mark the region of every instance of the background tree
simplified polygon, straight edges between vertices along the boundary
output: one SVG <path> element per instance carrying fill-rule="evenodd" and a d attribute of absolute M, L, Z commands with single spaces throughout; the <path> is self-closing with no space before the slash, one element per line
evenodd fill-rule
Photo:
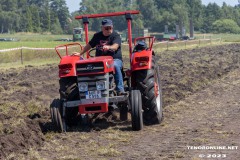
<path fill-rule="evenodd" d="M 63 32 L 62 27 L 61 29 L 61 25 L 58 18 L 55 18 L 55 22 L 53 22 L 53 25 L 51 27 L 51 32 L 54 34 L 62 34 Z"/>
<path fill-rule="evenodd" d="M 162 19 L 162 18 L 158 11 L 156 4 L 155 5 L 154 1 L 138 0 L 136 2 L 138 5 L 139 3 L 138 8 L 141 12 L 141 13 L 144 18 L 144 23 L 143 23 L 145 28 L 148 28 L 152 30 L 153 31 L 158 31 L 159 29 L 159 25 Z"/>
<path fill-rule="evenodd" d="M 221 19 L 223 20 L 218 20 L 213 23 L 213 30 L 217 33 L 233 33 L 237 34 L 240 33 L 240 28 L 234 20 L 230 19 Z"/>
<path fill-rule="evenodd" d="M 221 8 L 221 13 L 222 13 L 221 17 L 225 19 L 233 19 L 234 17 L 233 13 L 234 15 L 234 8 L 230 6 L 227 5 L 226 2 L 223 2 L 223 4 Z"/>
<path fill-rule="evenodd" d="M 201 31 L 202 28 L 204 23 L 203 10 L 203 6 L 201 2 L 201 0 L 187 0 L 188 14 L 189 20 L 192 20 L 194 25 L 194 28 L 199 31 Z"/>
<path fill-rule="evenodd" d="M 68 9 L 66 5 L 66 1 L 64 0 L 51 0 L 50 4 L 52 5 L 50 5 L 51 11 L 51 23 L 56 25 L 57 25 L 59 24 L 55 24 L 59 22 L 61 26 L 62 30 L 65 30 L 65 28 L 68 24 L 66 23 L 68 23 L 69 13 Z M 56 17 L 58 18 L 58 22 L 56 21 Z"/>
<path fill-rule="evenodd" d="M 70 15 L 65 0 L 1 0 L 0 7 L 0 33 L 23 32 L 35 32 L 42 33 L 40 32 L 65 33 L 71 34 L 74 27 L 82 27 L 82 21 L 73 19 L 76 15 L 123 11 L 128 10 L 140 10 L 141 14 L 139 15 L 133 15 L 133 29 L 135 30 L 139 28 L 148 28 L 152 32 L 164 32 L 165 25 L 168 25 L 169 32 L 175 32 L 176 24 L 183 26 L 187 29 L 189 28 L 189 19 L 193 20 L 195 30 L 201 32 L 220 32 L 220 30 L 216 28 L 216 25 L 222 26 L 218 24 L 224 23 L 226 19 L 232 19 L 235 23 L 229 23 L 235 28 L 235 24 L 240 25 L 240 5 L 230 6 L 225 3 L 220 7 L 215 3 L 211 3 L 206 6 L 201 3 L 201 0 L 143 0 L 82 0 L 79 5 L 79 11 L 75 12 Z M 109 18 L 113 20 L 115 29 L 120 31 L 127 30 L 125 16 Z M 89 30 L 100 31 L 101 19 L 90 19 Z M 227 32 L 237 32 L 231 29 L 230 28 Z"/>
<path fill-rule="evenodd" d="M 204 8 L 204 20 L 203 31 L 207 33 L 211 32 L 212 30 L 213 32 L 213 28 L 212 26 L 213 22 L 215 22 L 217 20 L 221 19 L 222 15 L 221 12 L 221 8 L 215 3 L 210 3 L 205 7 Z"/>
<path fill-rule="evenodd" d="M 30 8 L 28 6 L 26 16 L 27 21 L 26 22 L 27 25 L 26 28 L 27 26 L 26 31 L 29 32 L 33 32 L 33 28 L 32 15 Z"/>
<path fill-rule="evenodd" d="M 178 17 L 177 18 L 176 24 L 180 25 L 179 26 L 180 34 L 180 36 L 183 36 L 183 28 L 184 26 L 188 26 L 189 22 L 187 10 L 185 10 L 185 6 L 184 3 L 182 4 L 178 4 L 180 5 L 174 4 L 173 9 L 174 14 Z"/>
<path fill-rule="evenodd" d="M 41 33 L 41 25 L 39 11 L 37 6 L 34 5 L 30 7 L 31 14 L 32 16 L 32 20 L 33 32 L 39 33 L 40 31 Z"/>
<path fill-rule="evenodd" d="M 41 9 L 40 14 L 40 18 L 42 31 L 46 32 L 50 32 L 51 26 L 51 16 L 49 0 L 45 0 L 45 1 L 42 8 Z"/>
<path fill-rule="evenodd" d="M 239 27 L 240 25 L 240 7 L 239 5 L 239 9 L 236 7 L 233 12 L 233 19 L 238 25 Z"/>

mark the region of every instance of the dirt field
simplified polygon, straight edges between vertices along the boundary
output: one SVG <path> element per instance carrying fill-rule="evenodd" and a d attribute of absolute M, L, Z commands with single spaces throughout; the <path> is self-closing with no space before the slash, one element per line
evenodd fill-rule
<path fill-rule="evenodd" d="M 51 100 L 58 97 L 58 73 L 57 66 L 52 65 L 36 67 L 28 66 L 24 68 L 16 69 L 12 68 L 5 71 L 0 71 L 0 159 L 95 159 L 146 159 L 150 160 L 155 159 L 184 159 L 188 160 L 209 159 L 217 159 L 236 160 L 240 159 L 240 97 L 240 43 L 220 46 L 203 48 L 173 52 L 171 51 L 158 54 L 158 62 L 160 69 L 163 92 L 164 106 L 164 119 L 161 125 L 145 126 L 143 130 L 139 132 L 135 132 L 131 131 L 131 121 L 121 122 L 118 120 L 105 122 L 104 120 L 93 126 L 79 126 L 71 129 L 71 131 L 66 133 L 55 133 L 50 122 L 49 105 Z M 225 146 L 231 148 L 222 148 Z"/>

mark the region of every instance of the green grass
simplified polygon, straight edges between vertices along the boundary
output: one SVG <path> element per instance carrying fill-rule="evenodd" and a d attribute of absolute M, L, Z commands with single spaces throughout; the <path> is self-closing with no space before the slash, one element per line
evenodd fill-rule
<path fill-rule="evenodd" d="M 13 38 L 16 40 L 14 41 L 0 41 L 0 50 L 3 49 L 16 48 L 24 46 L 24 47 L 41 48 L 53 48 L 58 45 L 62 44 L 71 43 L 71 41 L 55 41 L 64 38 L 72 39 L 72 35 L 60 35 L 42 34 L 24 33 L 19 33 L 17 34 L 0 34 L 0 38 Z M 84 44 L 83 42 L 80 43 Z"/>
<path fill-rule="evenodd" d="M 210 40 L 204 39 L 206 40 L 200 39 L 196 39 L 198 40 L 182 41 L 167 42 L 155 43 L 153 46 L 153 50 L 157 53 L 161 52 L 165 52 L 167 50 L 175 51 L 180 50 L 196 48 L 210 46 L 221 45 L 222 43 L 221 39 L 214 39 Z"/>
<path fill-rule="evenodd" d="M 68 43 L 68 42 L 51 41 L 31 41 L 33 42 L 29 41 L 20 41 L 18 42 L 0 42 L 0 50 L 4 49 L 15 48 L 23 47 L 40 48 L 54 48 L 55 46 Z"/>
<path fill-rule="evenodd" d="M 45 34 L 29 33 L 19 33 L 15 34 L 0 34 L 0 38 L 13 38 L 19 41 L 52 41 L 63 38 L 72 38 L 72 35 L 59 35 Z"/>
<path fill-rule="evenodd" d="M 53 48 L 50 50 L 30 50 L 26 49 L 4 52 L 0 52 L 0 68 L 5 69 L 13 67 L 14 68 L 29 65 L 35 66 L 47 64 L 55 64 L 59 63 L 59 59 L 54 49 L 55 46 L 72 42 L 57 41 L 53 41 L 61 38 L 71 38 L 71 35 L 65 35 L 33 34 L 27 33 L 23 34 L 19 33 L 20 34 L 0 34 L 0 38 L 14 38 L 20 40 L 18 41 L 6 42 L 0 41 L 0 50 L 5 49 L 22 47 L 22 46 L 26 47 L 35 48 Z M 221 43 L 234 42 L 240 42 L 240 36 L 231 34 L 195 34 L 196 37 L 200 39 L 213 39 L 211 43 L 208 41 L 201 41 L 199 44 L 198 40 L 185 42 L 183 41 L 179 41 L 176 43 L 170 43 L 167 49 L 167 43 L 161 44 L 154 44 L 154 51 L 158 53 L 163 52 L 168 49 L 168 50 L 178 50 L 215 45 L 220 45 Z M 123 57 L 129 57 L 129 51 L 128 44 L 124 44 L 122 47 Z M 213 40 L 221 37 L 222 40 Z M 83 46 L 85 44 L 82 42 Z M 22 58 L 20 57 L 22 53 Z"/>
<path fill-rule="evenodd" d="M 28 61 L 32 61 L 35 62 L 31 64 L 40 63 L 42 63 L 39 61 L 47 62 L 52 61 L 54 60 L 59 62 L 60 59 L 59 58 L 55 51 L 56 50 L 28 50 L 24 49 L 22 50 L 10 51 L 8 52 L 0 53 L 0 66 L 4 66 L 9 64 L 3 64 L 5 63 L 16 64 L 23 62 L 25 65 Z"/>
<path fill-rule="evenodd" d="M 215 37 L 221 37 L 223 42 L 240 42 L 240 34 L 217 34 L 219 35 L 215 35 Z"/>
<path fill-rule="evenodd" d="M 16 41 L 8 42 L 0 41 L 0 50 L 14 48 L 26 47 L 35 48 L 53 48 L 53 50 L 56 46 L 69 43 L 73 43 L 69 41 L 70 42 L 60 41 L 20 41 L 14 42 Z M 83 42 L 79 42 L 84 46 L 85 44 Z"/>
<path fill-rule="evenodd" d="M 198 39 L 205 39 L 203 38 L 208 39 L 212 39 L 210 38 L 214 39 L 221 38 L 222 40 L 222 42 L 240 42 L 240 34 L 195 34 L 195 37 Z"/>

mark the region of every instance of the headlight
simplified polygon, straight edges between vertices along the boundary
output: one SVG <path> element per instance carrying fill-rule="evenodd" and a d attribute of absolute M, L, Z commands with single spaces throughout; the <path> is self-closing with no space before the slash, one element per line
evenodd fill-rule
<path fill-rule="evenodd" d="M 88 91 L 88 83 L 80 82 L 82 83 L 78 83 L 79 91 L 82 92 Z"/>
<path fill-rule="evenodd" d="M 97 80 L 96 85 L 97 90 L 105 90 L 106 88 L 106 86 L 105 81 L 98 81 Z"/>

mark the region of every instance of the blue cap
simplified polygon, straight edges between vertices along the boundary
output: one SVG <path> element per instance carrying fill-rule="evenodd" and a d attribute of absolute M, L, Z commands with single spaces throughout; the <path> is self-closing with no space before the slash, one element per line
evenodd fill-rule
<path fill-rule="evenodd" d="M 108 19 L 104 19 L 102 22 L 102 26 L 113 26 L 112 20 Z"/>

